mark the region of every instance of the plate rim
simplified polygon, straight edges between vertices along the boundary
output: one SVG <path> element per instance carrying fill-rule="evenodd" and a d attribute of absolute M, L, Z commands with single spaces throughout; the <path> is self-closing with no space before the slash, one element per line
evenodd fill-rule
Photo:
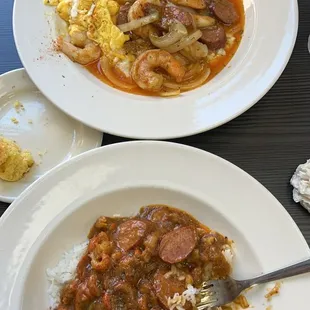
<path fill-rule="evenodd" d="M 4 74 L 0 74 L 0 80 L 4 80 L 10 76 L 15 76 L 16 74 L 16 81 L 18 81 L 18 79 L 23 78 L 25 75 L 27 78 L 27 84 L 40 92 L 44 96 L 45 96 L 37 87 L 35 83 L 32 80 L 25 68 L 21 67 L 2 73 Z M 19 197 L 15 196 L 8 196 L 2 195 L 1 191 L 0 194 L 0 201 L 11 204 L 12 203 Z M 103 137 L 103 133 L 98 130 L 94 129 L 96 131 L 97 131 L 98 136 L 101 135 L 101 143 L 102 145 Z M 81 125 L 85 128 L 89 127 L 88 128 L 92 129 L 92 128 L 86 125 L 75 119 L 73 119 L 77 122 L 81 123 Z M 16 87 L 11 91 L 15 93 L 19 91 L 19 90 L 18 86 L 16 89 Z M 61 164 L 62 163 L 58 163 L 57 165 L 52 168 L 53 169 L 57 166 Z M 71 116 L 65 113 L 68 117 L 72 118 Z M 61 109 L 59 110 L 63 113 L 64 113 Z M 27 187 L 28 188 L 33 182 Z M 50 100 L 48 101 L 52 104 Z M 58 109 L 57 105 L 55 107 Z M 97 148 L 101 146 L 100 144 Z M 46 173 L 49 172 L 48 170 Z M 2 181 L 1 179 L 0 182 Z"/>
<path fill-rule="evenodd" d="M 208 131 L 218 127 L 236 118 L 251 108 L 274 86 L 286 67 L 290 59 L 296 42 L 299 23 L 299 9 L 297 0 L 291 0 L 294 8 L 293 17 L 292 17 L 295 23 L 292 25 L 294 32 L 286 49 L 286 53 L 280 66 L 276 65 L 277 71 L 270 75 L 272 76 L 264 84 L 264 90 L 260 91 L 255 98 L 248 99 L 248 103 L 239 108 L 228 116 L 221 117 L 219 120 L 214 121 L 212 125 L 210 124 L 203 125 L 199 127 L 193 126 L 185 131 L 180 133 L 162 133 L 158 134 L 153 132 L 149 134 L 145 128 L 139 129 L 139 133 L 127 133 L 125 128 L 113 125 L 112 128 L 105 128 L 105 125 L 93 124 L 91 118 L 85 119 L 81 113 L 76 113 L 72 107 L 64 107 L 59 103 L 54 102 L 47 92 L 46 87 L 42 90 L 38 86 L 39 80 L 32 78 L 35 74 L 30 63 L 26 61 L 21 50 L 17 33 L 16 18 L 15 20 L 17 3 L 22 0 L 14 0 L 12 24 L 13 22 L 13 33 L 14 39 L 19 56 L 29 75 L 34 82 L 46 97 L 65 113 L 69 115 L 73 118 L 93 128 L 110 134 L 127 138 L 148 140 L 153 139 L 159 140 L 170 139 L 186 137 Z M 128 93 L 125 93 L 119 98 L 125 100 Z"/>

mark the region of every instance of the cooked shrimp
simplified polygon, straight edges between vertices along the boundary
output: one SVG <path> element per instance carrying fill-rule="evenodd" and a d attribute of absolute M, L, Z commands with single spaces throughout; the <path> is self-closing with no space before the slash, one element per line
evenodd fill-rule
<path fill-rule="evenodd" d="M 111 260 L 110 256 L 102 252 L 97 254 L 96 256 L 94 252 L 90 254 L 91 261 L 91 265 L 94 270 L 102 272 L 106 271 L 110 266 L 111 264 Z"/>
<path fill-rule="evenodd" d="M 85 45 L 88 39 L 86 31 L 81 31 L 78 26 L 74 24 L 74 25 L 69 26 L 69 30 L 70 42 L 77 47 L 83 48 Z"/>
<path fill-rule="evenodd" d="M 196 9 L 202 9 L 206 8 L 206 2 L 203 0 L 171 0 L 171 2 L 177 5 L 179 5 L 189 7 Z"/>
<path fill-rule="evenodd" d="M 92 238 L 89 243 L 88 248 L 89 256 L 91 259 L 91 263 L 92 267 L 96 270 L 103 271 L 107 270 L 110 266 L 111 260 L 109 255 L 111 251 L 111 244 L 107 235 L 105 232 L 100 232 L 100 233 Z"/>
<path fill-rule="evenodd" d="M 161 6 L 161 1 L 159 0 L 136 0 L 130 8 L 128 14 L 128 20 L 131 21 L 139 19 L 145 16 L 146 16 L 144 9 L 148 4 L 152 4 L 156 6 Z M 135 34 L 143 38 L 147 38 L 149 37 L 149 33 L 153 33 L 157 31 L 156 30 L 154 26 L 150 24 L 146 25 L 132 31 L 135 33 Z"/>
<path fill-rule="evenodd" d="M 70 42 L 65 41 L 61 36 L 57 41 L 58 49 L 64 53 L 67 56 L 74 62 L 76 62 L 82 65 L 85 65 L 94 61 L 100 58 L 101 54 L 101 50 L 100 47 L 93 42 L 89 40 L 85 43 L 84 47 L 78 47 L 74 45 Z"/>
<path fill-rule="evenodd" d="M 162 86 L 164 79 L 163 75 L 154 71 L 154 69 L 159 68 L 163 69 L 178 82 L 182 80 L 185 74 L 185 70 L 184 66 L 179 63 L 171 54 L 165 51 L 161 50 L 150 50 L 145 52 L 138 57 L 133 64 L 131 71 L 131 75 L 134 80 L 142 89 L 146 89 L 152 91 L 159 91 Z"/>

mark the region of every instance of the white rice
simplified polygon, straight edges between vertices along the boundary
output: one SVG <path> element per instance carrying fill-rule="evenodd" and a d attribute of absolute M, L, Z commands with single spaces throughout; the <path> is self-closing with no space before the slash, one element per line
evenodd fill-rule
<path fill-rule="evenodd" d="M 78 15 L 79 0 L 73 0 L 71 11 L 71 16 L 72 18 L 76 18 Z"/>
<path fill-rule="evenodd" d="M 230 265 L 231 267 L 233 263 L 234 253 L 233 247 L 228 245 L 225 245 L 222 251 L 222 253 L 224 256 L 226 260 Z"/>
<path fill-rule="evenodd" d="M 88 12 L 87 15 L 88 16 L 92 16 L 95 8 L 96 7 L 94 3 L 91 5 L 91 7 Z"/>
<path fill-rule="evenodd" d="M 196 297 L 195 295 L 199 294 L 199 289 L 194 288 L 192 285 L 187 285 L 187 290 L 186 290 L 180 295 L 179 293 L 175 293 L 172 299 L 170 296 L 168 299 L 168 306 L 170 310 L 175 310 L 173 309 L 181 310 L 185 310 L 184 307 L 187 301 L 189 301 L 192 305 L 194 308 L 196 304 Z"/>
<path fill-rule="evenodd" d="M 71 280 L 75 277 L 76 268 L 80 259 L 83 255 L 88 245 L 88 240 L 86 242 L 76 245 L 71 249 L 63 254 L 60 260 L 57 265 L 53 268 L 49 268 L 46 270 L 47 278 L 50 283 L 49 289 L 48 290 L 48 294 L 50 298 L 50 304 L 52 308 L 56 306 L 60 300 L 60 293 L 61 289 L 65 283 Z"/>

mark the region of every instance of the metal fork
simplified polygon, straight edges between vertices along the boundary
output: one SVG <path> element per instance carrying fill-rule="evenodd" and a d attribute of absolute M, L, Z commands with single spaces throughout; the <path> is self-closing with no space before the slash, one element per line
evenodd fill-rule
<path fill-rule="evenodd" d="M 202 288 L 200 292 L 201 300 L 197 307 L 198 310 L 208 309 L 209 308 L 222 306 L 231 302 L 235 300 L 240 294 L 244 290 L 253 286 L 294 276 L 310 272 L 310 259 L 298 263 L 270 273 L 250 279 L 246 280 L 235 280 L 231 278 L 228 278 L 224 280 L 214 280 L 208 281 L 203 283 Z"/>

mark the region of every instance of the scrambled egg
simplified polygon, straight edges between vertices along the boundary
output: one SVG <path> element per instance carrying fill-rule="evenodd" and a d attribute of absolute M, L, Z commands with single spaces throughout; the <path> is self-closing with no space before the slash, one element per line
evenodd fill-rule
<path fill-rule="evenodd" d="M 14 142 L 10 140 L 4 138 L 0 138 L 0 179 L 11 182 L 20 180 L 29 170 L 33 165 L 34 161 L 30 152 L 28 151 L 22 151 L 18 145 Z"/>
<path fill-rule="evenodd" d="M 65 0 L 61 1 L 60 1 L 56 9 L 58 14 L 64 21 L 69 22 L 71 13 L 71 1 Z"/>
<path fill-rule="evenodd" d="M 117 51 L 122 48 L 124 43 L 129 40 L 129 36 L 124 34 L 112 21 L 112 17 L 116 15 L 119 11 L 119 7 L 118 3 L 112 0 L 98 0 L 96 4 L 92 18 L 91 24 L 89 26 L 89 37 L 99 45 L 106 56 L 111 57 L 116 56 L 121 57 L 120 53 Z"/>
<path fill-rule="evenodd" d="M 116 20 L 116 16 L 119 11 L 119 4 L 113 0 L 44 0 L 47 4 L 52 5 L 52 3 L 57 6 L 56 10 L 59 16 L 68 23 L 68 32 L 71 37 L 73 37 L 74 32 L 78 31 L 87 33 L 88 38 L 94 41 L 101 47 L 103 54 L 112 60 L 116 57 L 120 59 L 126 59 L 126 55 L 121 50 L 125 42 L 129 40 L 129 36 L 125 34 L 112 22 Z"/>

